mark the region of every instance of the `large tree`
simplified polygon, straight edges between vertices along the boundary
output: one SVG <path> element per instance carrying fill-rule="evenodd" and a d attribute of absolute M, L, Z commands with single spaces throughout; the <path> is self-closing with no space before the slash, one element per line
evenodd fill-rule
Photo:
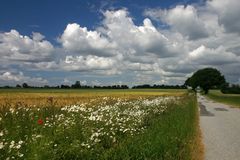
<path fill-rule="evenodd" d="M 194 91 L 198 86 L 202 88 L 204 90 L 205 94 L 207 94 L 210 88 L 215 87 L 219 87 L 224 84 L 226 83 L 225 78 L 217 69 L 213 68 L 205 68 L 197 71 L 189 78 L 185 81 L 185 85 L 191 86 Z"/>

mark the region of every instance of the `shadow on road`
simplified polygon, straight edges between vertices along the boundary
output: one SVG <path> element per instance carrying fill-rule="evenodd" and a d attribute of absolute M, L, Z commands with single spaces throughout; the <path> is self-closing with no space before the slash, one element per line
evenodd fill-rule
<path fill-rule="evenodd" d="M 229 111 L 227 109 L 223 108 L 215 108 L 216 111 Z"/>
<path fill-rule="evenodd" d="M 201 103 L 199 103 L 200 112 L 200 116 L 214 116 L 214 114 L 208 111 L 207 112 L 206 106 Z"/>

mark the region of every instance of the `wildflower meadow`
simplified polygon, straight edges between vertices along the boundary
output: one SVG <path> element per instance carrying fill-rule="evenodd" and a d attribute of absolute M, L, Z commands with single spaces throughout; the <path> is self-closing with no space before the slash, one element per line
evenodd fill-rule
<path fill-rule="evenodd" d="M 179 95 L 147 95 L 123 96 L 98 96 L 88 97 L 88 101 L 80 100 L 75 102 L 75 104 L 61 105 L 57 105 L 57 98 L 51 97 L 46 97 L 46 103 L 43 105 L 27 105 L 20 101 L 14 104 L 5 102 L 1 104 L 0 113 L 0 159 L 97 159 L 169 159 L 182 158 L 191 159 L 192 150 L 190 145 L 195 141 L 196 129 L 195 124 L 197 115 L 195 104 L 195 97 L 186 93 Z"/>

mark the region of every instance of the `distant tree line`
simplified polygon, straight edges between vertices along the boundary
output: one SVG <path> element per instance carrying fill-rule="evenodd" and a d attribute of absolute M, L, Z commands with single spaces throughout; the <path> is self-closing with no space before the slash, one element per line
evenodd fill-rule
<path fill-rule="evenodd" d="M 184 85 L 167 85 L 161 84 L 163 85 L 158 85 L 154 84 L 154 85 L 145 84 L 143 85 L 139 85 L 131 87 L 134 89 L 146 89 L 150 88 L 155 89 L 186 89 L 186 86 Z"/>
<path fill-rule="evenodd" d="M 55 86 L 43 85 L 45 86 L 33 86 L 26 84 L 28 83 L 23 83 L 22 85 L 18 84 L 14 87 L 15 86 L 6 86 L 0 87 L 1 88 L 27 88 L 52 89 L 129 89 L 130 87 L 126 85 L 108 85 L 104 86 L 94 85 L 95 86 L 83 85 L 79 82 L 81 81 L 76 81 L 75 83 L 71 85 L 63 84 Z M 158 85 L 154 84 L 154 85 L 145 84 L 143 85 L 137 85 L 132 87 L 132 89 L 149 89 L 153 88 L 158 89 L 186 89 L 186 86 L 184 85 L 167 85 L 161 84 L 163 85 Z"/>
<path fill-rule="evenodd" d="M 111 86 L 93 86 L 93 88 L 100 89 L 128 89 L 130 88 L 126 85 L 113 85 Z"/>
<path fill-rule="evenodd" d="M 0 87 L 1 88 L 35 88 L 52 89 L 128 89 L 130 88 L 126 85 L 117 85 L 101 86 L 96 86 L 98 85 L 91 86 L 85 85 L 81 85 L 80 81 L 76 81 L 74 84 L 70 85 L 63 84 L 61 85 L 53 86 L 45 85 L 40 87 L 38 86 L 31 86 L 26 83 L 21 84 L 23 85 L 18 84 L 14 87 L 15 86 L 6 86 Z"/>
<path fill-rule="evenodd" d="M 221 91 L 222 93 L 227 94 L 240 94 L 240 85 L 235 84 L 229 85 L 227 82 L 226 84 L 222 86 Z"/>

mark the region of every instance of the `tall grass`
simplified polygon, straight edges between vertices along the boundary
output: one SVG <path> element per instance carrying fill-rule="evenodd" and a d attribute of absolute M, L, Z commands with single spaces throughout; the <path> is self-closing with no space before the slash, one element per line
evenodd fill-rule
<path fill-rule="evenodd" d="M 198 113 L 196 105 L 196 99 L 193 95 L 191 96 L 186 96 L 181 104 L 169 106 L 169 108 L 163 115 L 159 116 L 153 116 L 146 118 L 146 122 L 148 129 L 142 134 L 133 138 L 126 139 L 113 150 L 108 152 L 103 155 L 103 159 L 157 159 L 155 160 L 164 159 L 174 160 L 181 159 L 183 160 L 198 159 L 203 156 L 200 153 L 198 146 L 192 147 L 199 144 L 195 143 L 198 135 Z M 194 156 L 200 156 L 198 157 L 193 157 L 193 153 L 193 152 L 197 152 Z"/>

